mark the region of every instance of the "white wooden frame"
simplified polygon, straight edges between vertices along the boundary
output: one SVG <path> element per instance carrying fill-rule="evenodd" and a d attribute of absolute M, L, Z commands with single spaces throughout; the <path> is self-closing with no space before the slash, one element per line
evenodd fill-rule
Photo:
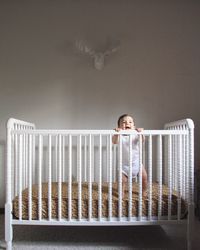
<path fill-rule="evenodd" d="M 191 243 L 192 227 L 194 216 L 194 125 L 192 119 L 187 119 L 170 123 L 165 125 L 164 130 L 145 130 L 140 133 L 140 170 L 138 179 L 139 187 L 139 202 L 138 209 L 139 213 L 138 217 L 133 217 L 131 212 L 132 202 L 132 179 L 130 170 L 128 187 L 129 191 L 129 210 L 128 217 L 122 217 L 122 157 L 121 143 L 119 143 L 118 148 L 112 145 L 112 136 L 117 133 L 112 130 L 40 130 L 36 129 L 34 124 L 10 118 L 7 124 L 7 157 L 6 180 L 5 228 L 5 240 L 7 245 L 7 249 L 12 249 L 13 231 L 13 225 L 91 225 L 105 225 L 109 226 L 116 225 L 131 225 L 129 226 L 140 225 L 187 224 L 187 248 L 191 250 Z M 142 217 L 142 166 L 145 163 L 148 170 L 148 192 L 149 204 L 147 217 Z M 158 216 L 152 216 L 152 199 L 153 165 L 156 166 L 156 178 L 159 184 L 159 195 Z M 71 185 L 74 177 L 72 173 L 76 171 L 75 177 L 78 183 L 78 219 L 72 219 L 71 203 L 72 199 L 71 194 Z M 58 219 L 51 219 L 51 184 L 55 179 L 58 183 Z M 81 205 L 82 181 L 88 181 L 89 203 L 88 219 L 82 218 Z M 108 192 L 109 198 L 109 214 L 108 218 L 102 218 L 102 196 L 101 192 L 103 177 L 109 184 Z M 61 209 L 62 194 L 61 189 L 62 180 L 68 182 L 68 193 L 69 201 L 67 219 L 62 218 Z M 41 186 L 43 181 L 48 181 L 48 197 L 49 215 L 47 220 L 42 219 L 42 193 Z M 112 182 L 118 178 L 119 204 L 119 210 L 117 218 L 112 216 Z M 38 186 L 38 200 L 39 220 L 32 220 L 32 204 L 31 195 L 33 182 L 37 182 Z M 98 218 L 92 218 L 92 183 L 95 179 L 98 183 Z M 169 186 L 168 211 L 168 215 L 164 218 L 161 213 L 162 195 L 162 186 L 163 182 Z M 26 186 L 29 190 L 29 211 L 28 220 L 22 219 L 22 191 Z M 176 219 L 171 214 L 171 202 L 172 188 L 178 192 L 178 211 Z M 14 218 L 12 214 L 12 200 L 17 194 L 19 198 L 19 219 Z M 188 215 L 186 219 L 181 219 L 181 198 L 186 199 L 188 206 Z M 132 134 L 138 132 L 128 131 L 119 132 L 120 137 L 126 134 L 131 138 Z M 152 145 L 153 138 L 156 138 L 156 147 L 155 158 L 151 151 L 155 151 Z M 146 139 L 145 147 L 142 142 L 142 134 Z M 152 162 L 156 157 L 156 165 Z M 105 145 L 106 151 L 103 150 L 103 144 Z M 73 152 L 74 146 L 76 150 L 75 155 Z M 130 156 L 131 154 L 131 142 L 130 144 Z"/>

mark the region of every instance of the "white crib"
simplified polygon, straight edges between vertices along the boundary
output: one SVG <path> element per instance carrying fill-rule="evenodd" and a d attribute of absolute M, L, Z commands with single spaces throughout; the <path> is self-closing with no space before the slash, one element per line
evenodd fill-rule
<path fill-rule="evenodd" d="M 7 124 L 7 158 L 6 181 L 5 228 L 5 238 L 7 245 L 7 249 L 12 249 L 13 225 L 84 225 L 105 225 L 109 226 L 116 225 L 149 225 L 180 224 L 187 223 L 187 248 L 191 249 L 192 224 L 194 216 L 194 193 L 193 189 L 194 153 L 194 125 L 192 119 L 187 119 L 171 123 L 165 125 L 164 130 L 145 130 L 139 133 L 140 137 L 140 170 L 137 180 L 132 180 L 130 171 L 128 184 L 125 197 L 122 193 L 122 150 L 121 139 L 118 145 L 112 145 L 112 136 L 117 133 L 113 130 L 37 130 L 34 124 L 10 118 Z M 147 196 L 143 197 L 142 192 L 142 168 L 144 164 L 148 175 L 148 189 Z M 119 132 L 119 137 L 128 136 L 130 141 L 133 133 L 138 133 L 131 131 Z M 132 152 L 130 142 L 130 160 Z M 145 141 L 141 140 L 144 134 Z"/>

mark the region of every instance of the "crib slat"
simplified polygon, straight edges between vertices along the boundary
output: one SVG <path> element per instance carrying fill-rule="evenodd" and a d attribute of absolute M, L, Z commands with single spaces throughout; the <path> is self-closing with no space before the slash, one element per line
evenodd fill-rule
<path fill-rule="evenodd" d="M 112 218 L 112 136 L 110 135 L 108 136 L 109 150 L 109 219 L 111 222 Z"/>
<path fill-rule="evenodd" d="M 149 169 L 148 174 L 148 197 L 149 201 L 148 206 L 148 219 L 151 220 L 152 218 L 152 136 L 150 135 L 148 139 L 148 171 Z"/>
<path fill-rule="evenodd" d="M 162 137 L 160 134 L 158 137 L 158 154 L 157 152 L 158 156 L 158 180 L 159 184 L 158 197 L 158 220 L 162 219 L 161 218 L 162 212 Z"/>
<path fill-rule="evenodd" d="M 25 189 L 28 185 L 28 136 L 29 135 L 25 134 L 25 139 L 24 137 L 25 145 L 25 160 L 24 158 L 25 163 L 24 161 L 25 167 L 24 165 L 25 169 L 25 180 L 24 187 Z"/>
<path fill-rule="evenodd" d="M 78 140 L 78 151 L 77 149 L 78 153 L 78 219 L 80 222 L 82 215 L 82 177 L 81 173 L 82 169 L 81 163 L 82 161 L 81 152 L 82 140 L 81 135 L 79 135 Z"/>
<path fill-rule="evenodd" d="M 131 221 L 132 213 L 132 153 L 133 155 L 132 148 L 132 135 L 129 135 L 129 171 L 128 182 L 129 186 L 128 187 L 129 197 L 128 201 L 129 199 L 128 208 L 128 213 L 129 221 Z"/>
<path fill-rule="evenodd" d="M 186 155 L 185 150 L 185 135 L 182 135 L 182 160 L 183 172 L 182 185 L 183 197 L 185 200 L 186 196 L 186 178 L 185 180 L 186 172 L 186 162 L 185 153 Z"/>
<path fill-rule="evenodd" d="M 19 173 L 19 180 L 18 178 L 19 184 L 19 202 L 18 200 L 19 206 L 19 220 L 22 220 L 22 173 L 23 157 L 23 145 L 22 147 L 23 140 L 23 136 L 24 135 L 20 134 L 19 139 L 19 169 L 18 167 Z"/>
<path fill-rule="evenodd" d="M 174 138 L 174 189 L 177 190 L 178 186 L 178 173 L 177 169 L 178 163 L 178 150 L 177 146 L 178 144 L 177 135 L 175 135 Z"/>
<path fill-rule="evenodd" d="M 58 220 L 60 221 L 62 217 L 62 138 L 60 134 L 59 133 L 58 140 Z"/>
<path fill-rule="evenodd" d="M 107 163 L 106 168 L 106 182 L 110 183 L 109 182 L 109 145 L 108 147 L 109 143 L 109 139 L 107 135 L 106 137 L 106 153 L 107 159 L 106 157 L 107 162 L 106 165 Z"/>
<path fill-rule="evenodd" d="M 186 153 L 186 176 L 185 181 L 186 179 L 186 198 L 188 201 L 189 197 L 189 180 L 188 182 L 189 178 L 189 135 L 186 135 L 186 139 L 185 137 L 186 143 L 185 149 Z"/>
<path fill-rule="evenodd" d="M 68 172 L 69 170 L 68 181 L 68 220 L 71 221 L 72 217 L 72 137 L 70 134 L 68 139 L 69 155 L 69 168 Z"/>
<path fill-rule="evenodd" d="M 122 135 L 119 135 L 119 164 L 118 179 L 118 196 L 119 194 L 118 203 L 118 217 L 119 221 L 121 221 L 122 213 Z"/>
<path fill-rule="evenodd" d="M 177 207 L 178 211 L 178 220 L 180 220 L 181 216 L 181 203 L 182 187 L 182 138 L 179 134 L 178 139 L 178 166 L 177 164 L 178 170 L 178 209 Z"/>
<path fill-rule="evenodd" d="M 58 179 L 58 135 L 56 135 L 55 138 L 55 180 L 57 183 Z"/>
<path fill-rule="evenodd" d="M 15 161 L 14 165 L 15 167 L 14 177 L 15 175 L 14 183 L 15 181 L 14 193 L 15 197 L 18 193 L 18 183 L 19 185 L 18 180 L 18 163 L 19 159 L 18 148 L 19 150 L 18 145 L 18 140 L 19 136 L 17 134 L 15 135 L 14 136 L 14 149 Z"/>
<path fill-rule="evenodd" d="M 113 147 L 113 164 L 112 162 L 113 166 L 113 182 L 116 182 L 116 178 L 117 170 L 116 172 L 117 161 L 116 154 L 117 156 L 116 149 L 116 145 L 115 144 L 111 147 Z"/>
<path fill-rule="evenodd" d="M 42 135 L 39 135 L 39 156 L 38 173 L 38 215 L 40 221 L 42 218 L 42 146 L 43 148 L 42 141 Z"/>
<path fill-rule="evenodd" d="M 88 181 L 87 180 L 87 135 L 85 135 L 84 138 L 84 182 Z"/>
<path fill-rule="evenodd" d="M 32 144 L 33 142 L 33 148 L 32 146 L 33 150 L 33 158 L 32 173 L 33 181 L 35 184 L 36 176 L 36 165 L 35 150 L 36 150 L 35 147 L 36 142 L 35 141 L 35 135 L 33 135 L 32 142 L 33 140 Z"/>
<path fill-rule="evenodd" d="M 50 222 L 52 215 L 52 200 L 51 195 L 52 197 L 52 137 L 50 134 L 48 137 L 48 218 Z"/>
<path fill-rule="evenodd" d="M 143 167 L 142 163 L 143 165 L 142 160 L 142 135 L 139 135 L 139 195 L 138 210 L 138 220 L 141 221 L 142 219 L 142 205 L 143 201 L 142 197 L 143 199 L 142 194 L 142 167 Z"/>
<path fill-rule="evenodd" d="M 175 169 L 174 171 L 175 167 L 174 168 L 175 165 L 175 137 L 176 136 L 172 135 L 172 188 L 175 189 Z"/>
<path fill-rule="evenodd" d="M 32 220 L 32 135 L 29 135 L 28 140 L 29 138 L 29 162 L 28 166 L 29 166 L 28 172 L 28 176 L 29 190 L 28 201 L 29 199 L 28 205 L 29 211 L 28 209 L 29 213 L 29 217 L 28 215 L 29 220 Z"/>
<path fill-rule="evenodd" d="M 66 175 L 65 170 L 66 172 L 65 163 L 65 136 L 62 136 L 62 181 L 63 183 L 66 179 Z"/>
<path fill-rule="evenodd" d="M 25 134 L 23 134 L 22 137 L 22 152 L 23 150 L 22 157 L 22 189 L 26 188 L 25 187 L 26 178 L 25 163 L 26 148 L 25 145 L 26 147 L 25 138 Z"/>
<path fill-rule="evenodd" d="M 99 175 L 98 190 L 98 220 L 101 221 L 102 217 L 102 135 L 99 135 Z"/>
<path fill-rule="evenodd" d="M 172 197 L 172 137 L 170 134 L 168 137 L 168 220 L 171 220 L 171 213 Z"/>
<path fill-rule="evenodd" d="M 88 189 L 89 199 L 88 203 L 89 201 L 88 208 L 88 220 L 91 221 L 92 215 L 92 178 L 91 174 L 92 166 L 92 137 L 90 133 L 89 138 L 89 176 Z"/>

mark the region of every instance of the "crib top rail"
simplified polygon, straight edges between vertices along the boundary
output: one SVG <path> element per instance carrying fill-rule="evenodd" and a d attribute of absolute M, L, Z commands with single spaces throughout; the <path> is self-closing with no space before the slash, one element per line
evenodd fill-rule
<path fill-rule="evenodd" d="M 184 135 L 188 134 L 188 130 L 185 129 L 181 130 L 175 130 L 177 129 L 171 130 L 145 130 L 141 132 L 131 131 L 123 131 L 117 132 L 114 130 L 54 130 L 36 129 L 32 130 L 28 129 L 26 130 L 12 130 L 11 133 L 14 134 L 20 134 L 39 135 L 75 135 L 73 136 L 82 135 L 117 135 L 115 134 L 122 135 L 131 135 L 136 134 L 149 136 L 150 135 Z"/>
<path fill-rule="evenodd" d="M 10 118 L 7 123 L 7 127 L 11 132 L 13 134 L 19 134 L 48 135 L 48 134 L 55 135 L 70 135 L 68 134 L 75 135 L 113 135 L 117 134 L 122 135 L 133 135 L 131 134 L 150 135 L 183 135 L 188 134 L 188 130 L 194 128 L 194 124 L 192 120 L 190 119 L 186 119 L 168 123 L 166 124 L 165 125 L 163 130 L 144 130 L 141 132 L 130 130 L 116 132 L 115 130 L 97 130 L 99 129 L 93 130 L 81 130 L 69 129 L 65 130 L 45 129 L 36 129 L 35 124 L 28 122 L 12 118 Z"/>

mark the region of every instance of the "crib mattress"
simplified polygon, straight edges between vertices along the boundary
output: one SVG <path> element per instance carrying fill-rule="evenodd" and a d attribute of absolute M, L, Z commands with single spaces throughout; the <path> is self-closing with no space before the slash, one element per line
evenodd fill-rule
<path fill-rule="evenodd" d="M 108 183 L 102 183 L 102 217 L 107 218 L 109 213 L 109 200 Z M 72 219 L 78 219 L 78 183 L 74 182 L 72 184 L 72 198 L 71 203 Z M 52 218 L 58 218 L 58 183 L 54 182 L 52 185 L 52 200 L 51 204 Z M 48 219 L 48 183 L 42 183 L 42 219 Z M 88 218 L 88 201 L 89 203 L 88 194 L 88 183 L 82 183 L 82 218 Z M 62 218 L 68 218 L 68 183 L 62 183 Z M 98 218 L 98 183 L 92 183 L 92 218 Z M 132 196 L 132 216 L 137 218 L 138 214 L 139 189 L 137 183 L 133 183 Z M 32 185 L 32 219 L 37 221 L 38 217 L 38 185 Z M 153 183 L 152 188 L 152 216 L 158 216 L 158 208 L 159 194 L 158 196 L 159 187 L 157 183 Z M 113 182 L 112 187 L 112 217 L 118 217 L 118 184 Z M 22 219 L 28 219 L 29 210 L 28 201 L 28 188 L 23 190 L 22 195 Z M 164 185 L 162 187 L 162 216 L 167 216 L 168 212 L 168 187 Z M 178 198 L 177 194 L 174 190 L 172 194 L 171 213 L 172 216 L 177 216 L 178 206 Z M 128 217 L 128 204 L 129 206 L 128 197 L 128 190 L 126 190 L 125 194 L 122 201 L 122 216 Z M 19 199 L 17 195 L 13 201 L 13 214 L 15 218 L 19 218 Z M 142 216 L 148 216 L 148 212 L 149 202 L 148 197 L 144 197 L 142 205 Z M 185 201 L 181 198 L 181 217 L 184 217 L 187 212 L 187 205 Z"/>

